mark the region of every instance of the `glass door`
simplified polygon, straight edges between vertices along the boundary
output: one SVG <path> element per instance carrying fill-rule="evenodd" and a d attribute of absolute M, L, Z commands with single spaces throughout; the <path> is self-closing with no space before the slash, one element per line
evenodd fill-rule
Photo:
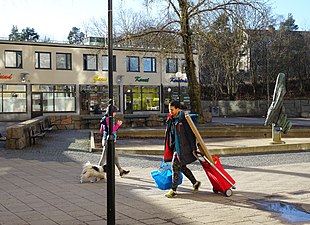
<path fill-rule="evenodd" d="M 31 102 L 32 100 L 31 109 L 31 117 L 33 118 L 38 116 L 42 116 L 43 114 L 43 98 L 42 93 L 32 93 L 32 98 Z"/>
<path fill-rule="evenodd" d="M 124 96 L 125 103 L 124 106 L 125 106 L 124 109 L 124 114 L 132 114 L 133 112 L 132 106 L 133 102 L 132 92 L 130 91 L 126 92 L 125 91 Z"/>

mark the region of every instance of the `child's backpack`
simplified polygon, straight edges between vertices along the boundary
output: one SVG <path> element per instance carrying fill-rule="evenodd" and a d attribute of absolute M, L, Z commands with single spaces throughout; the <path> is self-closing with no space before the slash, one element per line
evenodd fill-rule
<path fill-rule="evenodd" d="M 104 125 L 104 131 L 107 132 L 108 132 L 108 128 L 106 120 L 107 117 L 105 116 L 103 116 L 100 121 L 100 132 L 103 133 L 103 128 L 102 128 Z"/>

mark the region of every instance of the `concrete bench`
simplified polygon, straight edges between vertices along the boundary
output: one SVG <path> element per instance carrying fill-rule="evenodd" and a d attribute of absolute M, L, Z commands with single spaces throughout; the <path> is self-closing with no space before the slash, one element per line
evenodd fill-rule
<path fill-rule="evenodd" d="M 147 121 L 150 116 L 151 115 L 147 115 L 131 114 L 124 114 L 124 119 L 125 119 L 130 123 L 128 124 L 132 127 L 134 127 L 134 123 L 138 123 L 137 122 L 142 120 L 143 122 L 143 126 L 147 126 Z"/>

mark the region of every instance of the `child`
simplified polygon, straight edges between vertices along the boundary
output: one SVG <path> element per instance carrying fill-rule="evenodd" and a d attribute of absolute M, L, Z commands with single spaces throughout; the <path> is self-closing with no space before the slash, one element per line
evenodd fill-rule
<path fill-rule="evenodd" d="M 102 135 L 102 145 L 103 149 L 102 152 L 101 157 L 98 164 L 101 166 L 103 166 L 105 162 L 106 158 L 106 151 L 107 141 L 109 133 L 108 131 L 109 125 L 109 116 L 108 118 L 106 114 L 101 120 L 100 123 L 100 132 Z M 119 171 L 120 172 L 120 176 L 122 177 L 130 172 L 129 170 L 124 170 L 120 165 L 117 152 L 115 150 L 115 164 Z M 122 124 L 123 122 L 120 120 L 118 120 L 116 124 L 113 127 L 113 133 L 115 140 L 114 140 L 116 143 L 116 137 L 117 137 L 116 133 L 118 129 Z M 112 108 L 113 118 L 115 118 L 117 110 L 117 109 L 114 105 Z"/>

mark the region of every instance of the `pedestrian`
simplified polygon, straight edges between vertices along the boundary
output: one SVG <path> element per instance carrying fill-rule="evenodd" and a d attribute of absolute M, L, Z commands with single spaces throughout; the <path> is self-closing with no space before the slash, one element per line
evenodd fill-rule
<path fill-rule="evenodd" d="M 171 198 L 177 195 L 177 191 L 178 183 L 180 176 L 181 171 L 191 182 L 193 184 L 194 192 L 197 192 L 202 182 L 196 180 L 196 179 L 191 171 L 186 165 L 195 161 L 196 159 L 192 153 L 197 149 L 196 142 L 196 138 L 189 125 L 185 117 L 185 113 L 181 110 L 179 102 L 175 101 L 171 101 L 169 104 L 169 112 L 167 122 L 165 141 L 164 162 L 172 162 L 172 189 L 164 196 Z"/>
<path fill-rule="evenodd" d="M 106 158 L 106 150 L 108 137 L 109 133 L 108 128 L 109 130 L 109 118 L 106 113 L 106 115 L 104 115 L 100 122 L 100 132 L 102 136 L 102 152 L 98 165 L 102 166 L 105 164 Z M 116 151 L 115 152 L 115 164 L 118 169 L 120 173 L 121 178 L 122 177 L 130 172 L 129 170 L 124 170 L 121 166 L 119 162 L 118 155 Z M 120 120 L 118 120 L 116 124 L 113 125 L 113 128 L 114 142 L 116 142 L 117 136 L 117 131 L 122 124 L 123 122 Z M 113 119 L 114 117 L 115 119 L 116 113 L 118 110 L 116 106 L 112 106 Z"/>
<path fill-rule="evenodd" d="M 96 104 L 94 110 L 94 114 L 102 114 L 101 109 L 99 104 Z"/>

